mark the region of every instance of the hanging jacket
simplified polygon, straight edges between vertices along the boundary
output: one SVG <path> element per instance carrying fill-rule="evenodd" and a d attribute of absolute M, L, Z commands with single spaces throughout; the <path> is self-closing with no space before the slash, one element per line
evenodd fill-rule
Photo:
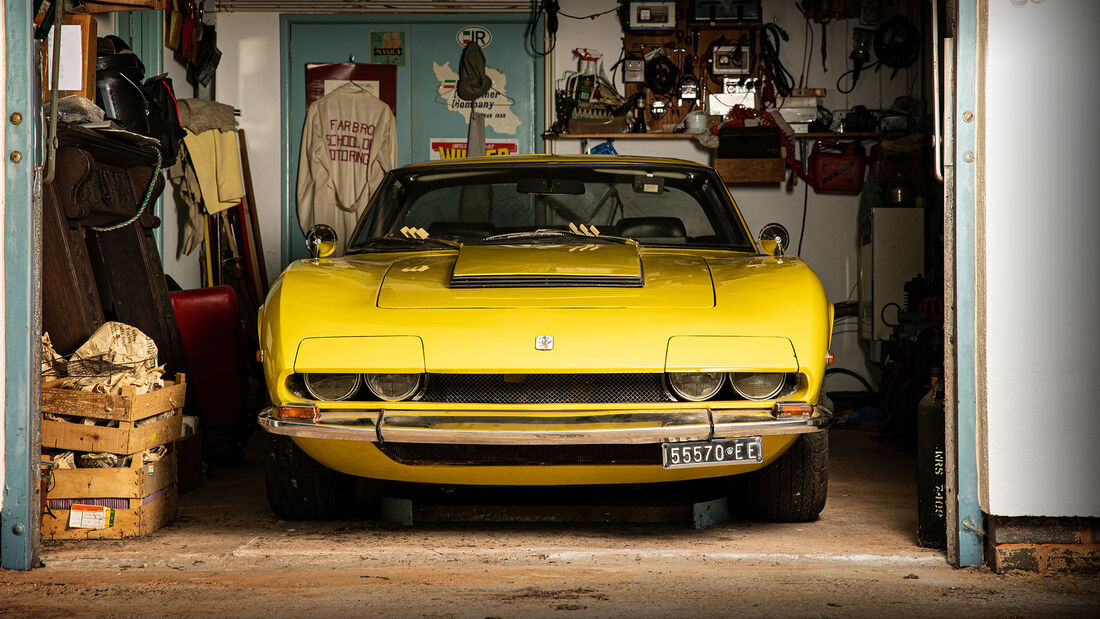
<path fill-rule="evenodd" d="M 312 103 L 307 112 L 300 153 L 297 193 L 297 211 L 303 234 L 316 224 L 328 224 L 334 228 L 339 238 L 338 256 L 342 254 L 357 221 L 384 175 L 396 165 L 397 153 L 395 117 L 388 105 L 362 87 L 350 82 Z"/>

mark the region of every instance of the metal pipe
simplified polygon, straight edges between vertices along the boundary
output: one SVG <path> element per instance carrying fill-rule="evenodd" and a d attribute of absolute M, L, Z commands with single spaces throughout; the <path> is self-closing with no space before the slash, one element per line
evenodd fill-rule
<path fill-rule="evenodd" d="M 57 120 L 60 62 L 61 35 L 64 13 L 63 8 L 64 0 L 54 0 L 54 6 L 53 45 L 51 65 L 51 93 L 49 127 L 46 141 L 47 147 L 45 169 L 43 180 L 44 185 L 52 182 L 55 174 L 55 167 L 57 140 Z"/>
<path fill-rule="evenodd" d="M 939 65 L 940 57 L 939 49 L 940 45 L 938 21 L 938 0 L 932 0 L 932 12 L 931 16 L 933 76 L 934 127 L 933 136 L 934 160 L 934 173 L 939 182 L 944 183 L 943 166 L 943 152 L 942 148 L 943 140 L 942 135 L 943 127 L 941 121 L 941 107 L 940 98 L 941 94 L 940 81 L 940 69 Z"/>

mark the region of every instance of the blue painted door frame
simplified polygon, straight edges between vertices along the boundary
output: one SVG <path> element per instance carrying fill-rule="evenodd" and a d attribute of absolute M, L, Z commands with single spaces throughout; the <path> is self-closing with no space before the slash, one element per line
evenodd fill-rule
<path fill-rule="evenodd" d="M 976 383 L 976 248 L 975 227 L 976 205 L 976 163 L 979 156 L 976 146 L 976 122 L 964 121 L 964 112 L 978 113 L 978 96 L 977 69 L 980 58 L 978 52 L 979 33 L 978 8 L 979 0 L 957 0 L 958 8 L 955 38 L 956 60 L 954 167 L 955 173 L 955 241 L 957 417 L 956 422 L 957 531 L 959 557 L 948 557 L 956 565 L 963 567 L 982 563 L 983 517 L 978 498 L 978 461 L 976 432 L 977 406 Z"/>
<path fill-rule="evenodd" d="M 4 464 L 3 506 L 0 512 L 0 567 L 28 570 L 37 565 L 39 548 L 37 463 L 40 446 L 38 415 L 38 331 L 35 291 L 38 274 L 38 227 L 34 201 L 35 167 L 38 163 L 36 131 L 37 119 L 32 56 L 32 20 L 30 2 L 26 0 L 3 0 L 6 46 L 5 71 L 6 108 L 3 112 L 5 193 L 3 202 L 4 238 L 3 248 L 5 357 L 4 379 Z"/>

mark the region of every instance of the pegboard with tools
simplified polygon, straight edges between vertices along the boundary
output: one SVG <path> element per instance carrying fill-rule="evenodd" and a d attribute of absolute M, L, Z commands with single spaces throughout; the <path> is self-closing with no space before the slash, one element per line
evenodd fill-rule
<path fill-rule="evenodd" d="M 760 0 L 625 0 L 620 8 L 620 20 L 623 30 L 623 58 L 616 66 L 626 86 L 624 96 L 635 101 L 635 108 L 644 110 L 646 130 L 650 132 L 671 132 L 681 124 L 689 113 L 698 110 L 708 112 L 708 97 L 718 97 L 726 110 L 734 104 L 755 104 L 761 84 L 762 69 L 759 49 L 762 30 Z"/>

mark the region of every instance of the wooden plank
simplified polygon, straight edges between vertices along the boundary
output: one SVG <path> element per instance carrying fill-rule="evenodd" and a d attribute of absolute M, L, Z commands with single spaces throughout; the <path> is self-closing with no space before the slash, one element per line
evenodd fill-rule
<path fill-rule="evenodd" d="M 85 0 L 83 7 L 91 14 L 135 10 L 163 10 L 167 8 L 167 0 L 113 0 L 102 2 L 97 2 L 94 0 Z"/>
<path fill-rule="evenodd" d="M 160 460 L 150 465 L 143 465 L 139 456 L 135 455 L 132 464 L 126 468 L 54 470 L 53 475 L 53 486 L 47 494 L 47 499 L 131 498 L 138 499 L 148 496 L 175 482 L 177 474 L 176 452 L 172 449 Z M 151 466 L 153 475 L 149 474 Z"/>
<path fill-rule="evenodd" d="M 149 535 L 174 520 L 177 511 L 178 499 L 176 490 L 174 486 L 162 496 L 137 508 L 115 510 L 115 526 L 103 529 L 71 529 L 67 526 L 70 510 L 50 510 L 54 517 L 44 514 L 41 521 L 42 538 L 50 540 L 77 539 L 116 539 Z"/>
<path fill-rule="evenodd" d="M 164 388 L 135 396 L 136 387 L 124 387 L 122 395 L 111 395 L 68 389 L 54 388 L 42 389 L 42 412 L 60 415 L 69 415 L 99 419 L 132 422 L 147 418 L 184 405 L 186 390 L 185 375 L 181 373 L 176 375 L 177 381 L 165 380 Z"/>
<path fill-rule="evenodd" d="M 180 437 L 182 430 L 182 410 L 176 409 L 171 416 L 157 422 L 132 429 L 91 426 L 81 424 L 48 420 L 44 419 L 42 423 L 42 442 L 44 447 L 78 451 L 105 452 L 126 455 L 132 454 L 173 441 Z"/>
<path fill-rule="evenodd" d="M 716 158 L 713 166 L 725 183 L 768 183 L 781 182 L 785 179 L 786 171 L 786 163 L 784 159 L 776 158 L 750 159 Z"/>
<path fill-rule="evenodd" d="M 245 200 L 241 205 L 245 211 L 242 217 L 249 241 L 248 248 L 252 262 L 258 274 L 258 292 L 257 299 L 262 302 L 269 288 L 269 283 L 258 219 L 247 148 L 244 129 L 238 129 L 239 149 L 245 188 Z"/>

